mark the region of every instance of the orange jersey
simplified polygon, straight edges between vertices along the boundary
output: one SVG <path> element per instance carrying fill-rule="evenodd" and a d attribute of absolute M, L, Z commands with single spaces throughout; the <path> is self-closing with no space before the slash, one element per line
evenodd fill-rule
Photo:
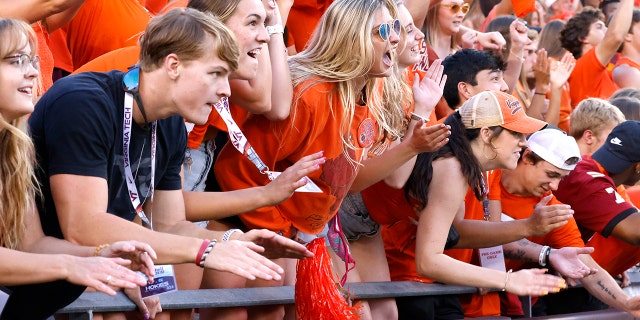
<path fill-rule="evenodd" d="M 265 228 L 291 236 L 298 230 L 311 234 L 319 233 L 330 219 L 334 217 L 357 174 L 358 166 L 351 162 L 344 152 L 341 123 L 345 113 L 338 94 L 329 95 L 336 88 L 334 83 L 321 82 L 313 83 L 306 82 L 294 87 L 294 97 L 299 97 L 292 108 L 293 112 L 287 119 L 280 121 L 271 121 L 260 115 L 252 115 L 245 122 L 243 130 L 246 137 L 264 163 L 272 170 L 281 172 L 303 157 L 323 150 L 326 162 L 307 176 L 323 191 L 319 193 L 295 192 L 292 197 L 278 205 L 259 209 L 240 215 L 240 219 L 250 228 Z M 266 175 L 260 173 L 254 164 L 228 143 L 221 151 L 214 170 L 220 186 L 226 191 L 264 185 L 269 181 Z M 352 124 L 348 133 L 357 149 L 349 151 L 349 158 L 360 161 L 363 155 L 378 136 L 376 124 L 367 106 L 356 106 Z M 305 88 L 303 93 L 298 92 Z M 315 78 L 309 81 L 319 80 Z"/>
<path fill-rule="evenodd" d="M 151 17 L 147 10 L 136 0 L 121 0 L 117 1 L 103 0 L 86 0 L 74 18 L 65 27 L 67 34 L 67 41 L 74 65 L 79 67 L 101 55 L 116 49 L 136 45 L 139 37 L 142 33 Z"/>
<path fill-rule="evenodd" d="M 586 98 L 593 97 L 598 98 L 607 99 L 619 88 L 615 83 L 612 78 L 611 72 L 607 68 L 607 66 L 603 66 L 597 58 L 594 46 L 576 61 L 576 65 L 568 81 L 571 89 L 570 93 L 571 99 L 571 104 L 573 108 L 581 101 Z"/>
<path fill-rule="evenodd" d="M 159 14 L 163 14 L 175 8 L 184 8 L 187 6 L 188 2 L 188 0 L 175 0 L 170 2 L 165 6 L 165 7 L 160 10 Z"/>

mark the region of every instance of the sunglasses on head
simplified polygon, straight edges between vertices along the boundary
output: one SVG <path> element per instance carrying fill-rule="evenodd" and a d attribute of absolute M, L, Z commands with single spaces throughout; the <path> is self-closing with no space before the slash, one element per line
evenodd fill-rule
<path fill-rule="evenodd" d="M 449 8 L 452 13 L 455 14 L 459 12 L 460 11 L 464 14 L 465 14 L 469 11 L 470 7 L 471 6 L 467 3 L 463 3 L 462 5 L 453 3 L 451 4 L 441 4 L 440 6 Z"/>
<path fill-rule="evenodd" d="M 396 19 L 391 24 L 387 23 L 384 23 L 380 25 L 377 32 L 384 41 L 388 40 L 390 36 L 391 28 L 393 27 L 394 32 L 398 35 L 400 34 L 401 29 L 401 25 L 400 21 Z"/>

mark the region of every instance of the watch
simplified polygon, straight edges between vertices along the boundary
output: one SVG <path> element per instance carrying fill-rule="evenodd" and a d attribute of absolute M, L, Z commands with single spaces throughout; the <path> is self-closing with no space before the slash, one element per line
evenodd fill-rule
<path fill-rule="evenodd" d="M 269 36 L 276 33 L 284 33 L 284 28 L 281 24 L 278 24 L 274 25 L 266 26 L 266 30 L 267 30 Z"/>

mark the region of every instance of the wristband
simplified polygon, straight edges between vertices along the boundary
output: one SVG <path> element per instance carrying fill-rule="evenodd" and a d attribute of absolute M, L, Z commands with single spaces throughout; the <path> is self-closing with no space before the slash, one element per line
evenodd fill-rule
<path fill-rule="evenodd" d="M 280 24 L 276 24 L 274 25 L 266 26 L 266 29 L 269 36 L 270 36 L 273 34 L 278 33 L 283 34 L 284 32 L 284 27 Z"/>
<path fill-rule="evenodd" d="M 103 244 L 96 247 L 96 248 L 93 255 L 97 257 L 98 256 L 99 256 L 101 250 L 102 250 L 110 246 L 110 244 Z"/>
<path fill-rule="evenodd" d="M 195 264 L 199 266 L 200 264 L 201 259 L 204 252 L 210 243 L 211 241 L 207 239 L 205 239 L 201 245 L 201 246 L 198 252 L 195 260 Z"/>
<path fill-rule="evenodd" d="M 231 230 L 227 230 L 223 235 L 221 239 L 222 242 L 225 242 L 230 240 L 230 236 L 235 233 L 238 232 L 242 233 L 243 232 L 239 229 L 229 229 Z"/>
<path fill-rule="evenodd" d="M 423 121 L 425 124 L 429 122 L 429 119 L 417 114 L 413 112 L 411 112 L 410 115 L 412 120 L 421 121 Z"/>
<path fill-rule="evenodd" d="M 547 265 L 548 255 L 547 251 L 549 250 L 550 252 L 550 247 L 545 245 L 546 246 L 543 246 L 540 252 L 538 261 L 540 266 L 544 266 L 543 267 Z"/>
<path fill-rule="evenodd" d="M 545 265 L 550 265 L 549 260 L 550 254 L 552 250 L 551 248 L 550 248 L 546 251 L 544 261 L 545 261 Z"/>
<path fill-rule="evenodd" d="M 214 246 L 217 242 L 215 239 L 212 239 L 208 244 L 202 255 L 198 265 L 203 268 L 204 268 L 206 259 L 212 250 Z"/>

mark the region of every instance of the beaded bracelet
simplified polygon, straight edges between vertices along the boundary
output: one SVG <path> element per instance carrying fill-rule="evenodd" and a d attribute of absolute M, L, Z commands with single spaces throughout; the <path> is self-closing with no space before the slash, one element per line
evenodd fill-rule
<path fill-rule="evenodd" d="M 101 251 L 102 250 L 110 246 L 110 244 L 104 244 L 97 246 L 95 250 L 93 255 L 97 257 L 97 255 L 98 257 Z"/>
<path fill-rule="evenodd" d="M 204 268 L 206 259 L 212 250 L 214 246 L 214 245 L 218 242 L 214 239 L 210 241 L 203 253 L 199 262 L 199 266 L 203 268 Z"/>
<path fill-rule="evenodd" d="M 243 233 L 242 232 L 240 229 L 229 229 L 231 230 L 227 230 L 223 235 L 221 239 L 222 242 L 225 242 L 230 240 L 231 235 L 237 232 Z"/>

